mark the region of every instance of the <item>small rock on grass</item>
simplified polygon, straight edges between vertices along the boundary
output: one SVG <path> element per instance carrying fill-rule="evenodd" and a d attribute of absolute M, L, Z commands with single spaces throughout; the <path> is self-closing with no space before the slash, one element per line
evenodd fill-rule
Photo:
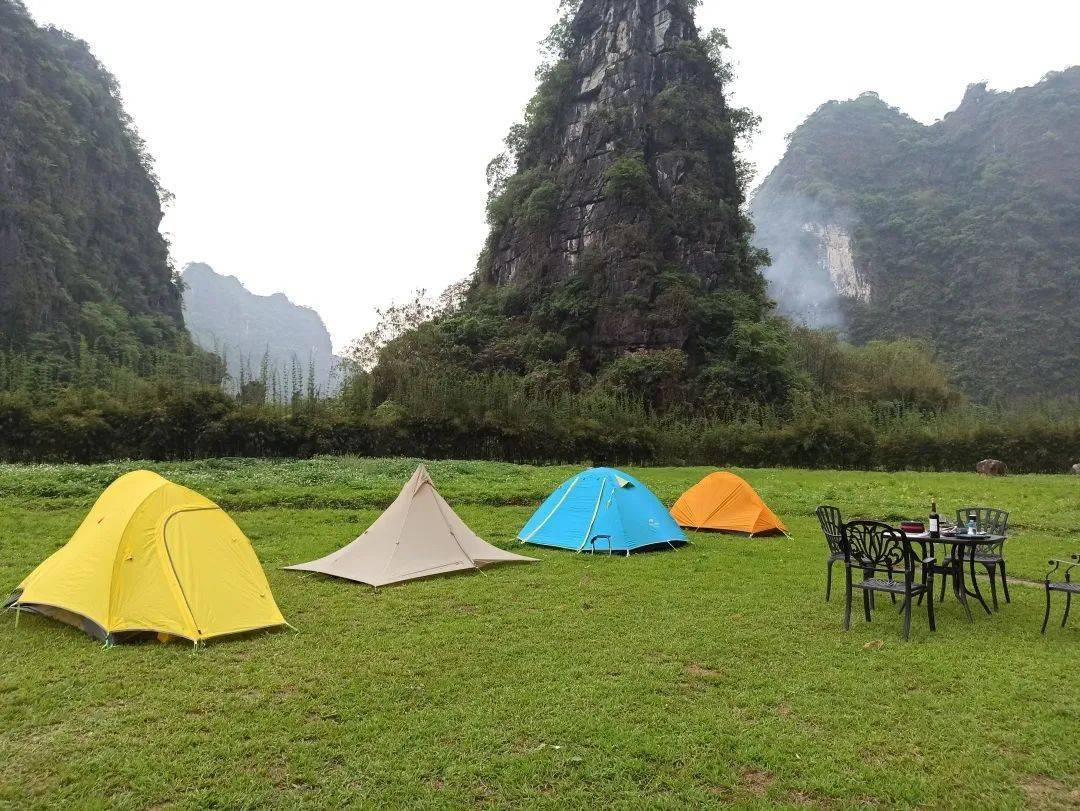
<path fill-rule="evenodd" d="M 976 469 L 979 474 L 986 476 L 1006 476 L 1008 473 L 1007 465 L 1002 461 L 994 459 L 987 459 L 978 463 Z"/>

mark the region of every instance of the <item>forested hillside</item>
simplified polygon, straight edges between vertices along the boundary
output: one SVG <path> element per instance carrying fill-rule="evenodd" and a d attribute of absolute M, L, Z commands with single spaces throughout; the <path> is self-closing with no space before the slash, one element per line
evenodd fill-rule
<path fill-rule="evenodd" d="M 188 342 L 182 324 L 180 291 L 170 266 L 167 243 L 159 232 L 163 195 L 143 144 L 123 109 L 116 81 L 93 56 L 86 44 L 61 31 L 37 27 L 19 0 L 0 0 L 0 362 L 0 378 L 29 374 L 70 379 L 89 357 L 136 366 L 146 364 L 154 353 L 186 353 Z M 0 388 L 11 382 L 0 379 Z"/>
<path fill-rule="evenodd" d="M 857 341 L 912 336 L 925 338 L 938 349 L 953 378 L 977 397 L 1075 395 L 1080 389 L 1080 319 L 1076 318 L 1080 291 L 1080 67 L 1049 75 L 1036 86 L 997 93 L 980 84 L 970 87 L 957 111 L 927 127 L 889 106 L 875 94 L 824 105 L 793 133 L 787 155 L 756 193 L 753 206 L 759 244 L 770 251 L 775 264 L 768 274 L 782 310 L 813 325 L 839 327 Z"/>

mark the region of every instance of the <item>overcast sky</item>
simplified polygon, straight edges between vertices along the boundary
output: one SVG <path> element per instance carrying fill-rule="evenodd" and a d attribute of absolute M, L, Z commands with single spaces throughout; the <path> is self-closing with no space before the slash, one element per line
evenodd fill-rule
<path fill-rule="evenodd" d="M 126 105 L 155 158 L 164 185 L 176 196 L 164 224 L 177 266 L 203 260 L 263 295 L 280 291 L 323 314 L 338 350 L 372 326 L 375 310 L 422 287 L 436 293 L 470 273 L 484 239 L 485 167 L 533 91 L 538 42 L 553 22 L 557 0 L 304 0 L 25 0 L 39 22 L 57 25 L 84 39 L 121 84 Z M 1080 62 L 1080 1 L 1030 0 L 1021 4 L 980 0 L 909 0 L 905 2 L 752 0 L 703 0 L 698 24 L 727 28 L 738 68 L 734 99 L 764 116 L 763 130 L 750 153 L 763 175 L 781 158 L 787 134 L 822 103 L 876 89 L 888 102 L 930 123 L 957 106 L 968 83 L 987 80 L 997 90 L 1032 84 L 1047 72 Z"/>

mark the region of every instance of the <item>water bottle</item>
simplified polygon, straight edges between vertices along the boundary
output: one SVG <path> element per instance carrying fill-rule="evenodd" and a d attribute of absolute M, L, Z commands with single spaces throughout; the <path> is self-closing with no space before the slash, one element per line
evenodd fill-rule
<path fill-rule="evenodd" d="M 977 525 L 976 516 L 973 514 L 969 514 L 968 518 L 967 527 L 967 532 L 969 536 L 974 536 L 977 532 Z"/>

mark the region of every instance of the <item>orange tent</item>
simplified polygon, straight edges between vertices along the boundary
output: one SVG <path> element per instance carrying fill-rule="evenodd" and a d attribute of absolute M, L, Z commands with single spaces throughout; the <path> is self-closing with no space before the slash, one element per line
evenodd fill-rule
<path fill-rule="evenodd" d="M 751 536 L 773 532 L 787 533 L 787 528 L 746 481 L 732 473 L 718 472 L 708 476 L 685 493 L 671 509 L 671 514 L 682 528 L 723 531 L 745 533 Z"/>

